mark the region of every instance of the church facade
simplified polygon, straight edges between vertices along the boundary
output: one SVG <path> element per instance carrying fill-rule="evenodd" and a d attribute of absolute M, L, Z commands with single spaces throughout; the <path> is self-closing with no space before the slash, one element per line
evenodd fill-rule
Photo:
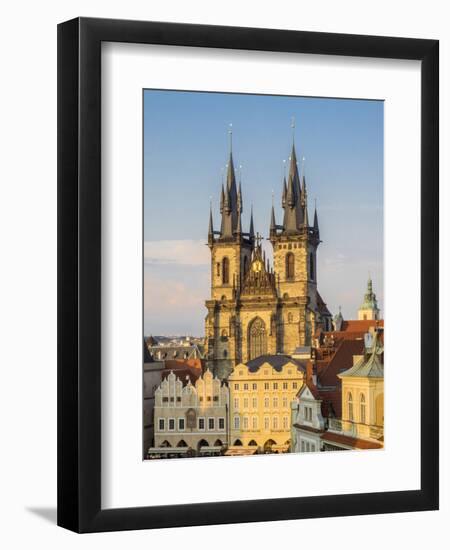
<path fill-rule="evenodd" d="M 310 346 L 316 329 L 331 330 L 331 315 L 317 290 L 317 250 L 320 243 L 318 216 L 315 209 L 313 224 L 309 223 L 306 182 L 304 174 L 300 179 L 297 164 L 296 150 L 293 143 L 291 152 L 288 178 L 283 180 L 282 190 L 283 224 L 277 225 L 273 205 L 270 219 L 269 240 L 273 249 L 273 264 L 266 258 L 261 245 L 262 238 L 255 233 L 252 213 L 248 232 L 243 232 L 241 218 L 243 210 L 243 200 L 241 184 L 237 185 L 232 152 L 230 151 L 226 181 L 221 190 L 220 203 L 221 225 L 219 230 L 214 230 L 212 211 L 209 220 L 208 243 L 211 253 L 211 294 L 206 303 L 207 312 L 205 324 L 207 366 L 221 379 L 227 379 L 236 364 L 245 363 L 262 355 L 291 354 L 299 347 Z"/>

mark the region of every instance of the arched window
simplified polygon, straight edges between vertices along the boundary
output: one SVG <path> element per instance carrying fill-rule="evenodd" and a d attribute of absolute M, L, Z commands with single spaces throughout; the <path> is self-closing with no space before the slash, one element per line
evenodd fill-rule
<path fill-rule="evenodd" d="M 247 274 L 248 270 L 248 258 L 246 255 L 244 258 L 244 262 L 243 266 L 244 270 L 244 277 Z"/>
<path fill-rule="evenodd" d="M 310 253 L 309 257 L 310 269 L 310 279 L 313 280 L 314 280 L 315 277 L 314 272 L 314 260 L 313 253 Z"/>
<path fill-rule="evenodd" d="M 229 259 L 225 256 L 222 261 L 222 284 L 225 285 L 229 284 Z"/>
<path fill-rule="evenodd" d="M 351 421 L 353 421 L 354 417 L 353 410 L 353 400 L 351 392 L 349 392 L 348 395 L 348 419 Z"/>
<path fill-rule="evenodd" d="M 250 323 L 248 331 L 248 352 L 249 360 L 251 360 L 267 353 L 267 336 L 265 324 L 261 318 L 257 317 Z"/>
<path fill-rule="evenodd" d="M 286 280 L 293 280 L 295 276 L 295 258 L 293 253 L 290 252 L 286 254 Z"/>
<path fill-rule="evenodd" d="M 375 411 L 376 417 L 375 421 L 377 426 L 383 426 L 384 424 L 384 394 L 381 394 L 376 397 L 375 402 Z"/>
<path fill-rule="evenodd" d="M 360 396 L 360 422 L 363 424 L 367 423 L 366 422 L 366 407 L 365 396 L 366 395 L 362 394 Z"/>

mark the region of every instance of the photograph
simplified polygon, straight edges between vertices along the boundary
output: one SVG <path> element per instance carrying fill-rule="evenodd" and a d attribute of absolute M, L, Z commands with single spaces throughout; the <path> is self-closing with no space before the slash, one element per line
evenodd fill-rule
<path fill-rule="evenodd" d="M 384 451 L 384 440 L 384 101 L 378 100 L 348 99 L 153 89 L 144 89 L 142 130 L 143 162 L 143 460 L 218 457 L 353 450 Z"/>

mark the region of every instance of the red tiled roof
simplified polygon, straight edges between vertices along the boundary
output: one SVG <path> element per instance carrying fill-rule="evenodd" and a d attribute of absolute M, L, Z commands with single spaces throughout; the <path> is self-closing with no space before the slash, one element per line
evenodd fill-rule
<path fill-rule="evenodd" d="M 335 353 L 329 362 L 327 366 L 318 373 L 319 385 L 324 386 L 336 386 L 339 382 L 337 375 L 344 370 L 350 368 L 353 364 L 353 355 L 362 355 L 364 351 L 364 340 L 342 340 Z"/>
<path fill-rule="evenodd" d="M 335 342 L 342 339 L 350 339 L 363 338 L 370 328 L 378 327 L 380 328 L 384 328 L 384 320 L 343 320 L 340 331 L 335 331 L 321 332 L 320 336 L 323 339 L 327 338 L 336 340 Z"/>
<path fill-rule="evenodd" d="M 165 368 L 171 370 L 175 370 L 188 368 L 192 369 L 196 371 L 202 372 L 202 363 L 201 359 L 190 358 L 192 359 L 179 359 L 165 360 Z"/>
<path fill-rule="evenodd" d="M 188 376 L 192 384 L 195 384 L 196 380 L 201 376 L 202 372 L 202 364 L 200 359 L 189 359 L 183 360 L 165 360 L 165 367 L 162 373 L 162 379 L 167 378 L 171 371 L 185 384 L 186 384 Z"/>
<path fill-rule="evenodd" d="M 332 443 L 342 444 L 348 446 L 352 448 L 361 449 L 379 449 L 383 447 L 383 445 L 379 443 L 343 435 L 330 432 L 326 431 L 321 437 L 322 440 L 331 442 Z"/>
<path fill-rule="evenodd" d="M 371 327 L 376 327 L 384 328 L 384 320 L 344 320 L 342 323 L 341 332 L 362 332 L 366 333 Z"/>
<path fill-rule="evenodd" d="M 327 417 L 334 417 L 340 419 L 342 416 L 342 406 L 341 392 L 340 385 L 337 389 L 329 390 L 319 389 L 320 399 L 322 399 L 322 404 L 321 408 L 322 416 Z"/>

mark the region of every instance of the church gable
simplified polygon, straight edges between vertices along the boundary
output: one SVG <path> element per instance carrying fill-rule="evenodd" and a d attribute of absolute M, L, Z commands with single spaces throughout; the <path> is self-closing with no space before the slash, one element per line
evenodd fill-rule
<path fill-rule="evenodd" d="M 275 297 L 277 296 L 275 280 L 275 275 L 266 262 L 265 256 L 262 252 L 260 244 L 259 243 L 253 251 L 249 268 L 245 276 L 241 296 L 257 296 L 266 295 Z"/>
<path fill-rule="evenodd" d="M 308 385 L 304 385 L 299 395 L 299 398 L 302 399 L 311 400 L 315 400 L 314 396 L 313 395 L 307 386 Z"/>

